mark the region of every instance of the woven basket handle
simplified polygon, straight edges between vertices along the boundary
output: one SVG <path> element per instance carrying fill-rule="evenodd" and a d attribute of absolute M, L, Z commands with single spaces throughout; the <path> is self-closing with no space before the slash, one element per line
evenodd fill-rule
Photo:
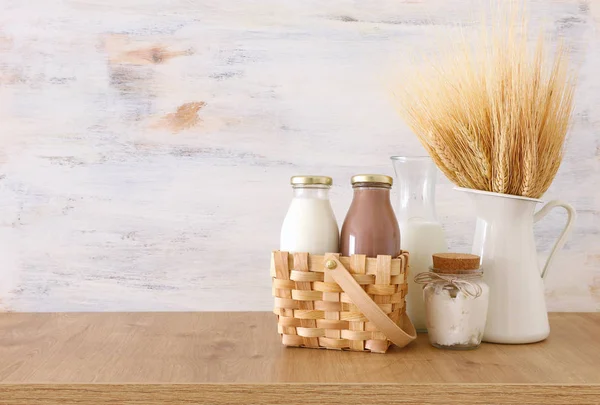
<path fill-rule="evenodd" d="M 376 326 L 378 330 L 385 334 L 388 339 L 401 348 L 407 345 L 411 342 L 416 339 L 416 331 L 411 321 L 404 311 L 403 315 L 402 324 L 407 330 L 406 332 L 392 320 L 388 316 L 369 296 L 351 275 L 338 258 L 332 255 L 327 255 L 325 263 L 332 261 L 337 265 L 332 269 L 325 265 L 325 270 L 344 291 L 350 298 L 353 304 L 357 306 L 366 318 Z"/>

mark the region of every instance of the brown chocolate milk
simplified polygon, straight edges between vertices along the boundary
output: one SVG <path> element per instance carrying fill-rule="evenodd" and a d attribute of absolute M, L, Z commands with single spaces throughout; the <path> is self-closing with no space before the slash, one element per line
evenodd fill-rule
<path fill-rule="evenodd" d="M 400 232 L 398 223 L 390 201 L 390 191 L 392 183 L 392 178 L 384 175 L 358 175 L 351 178 L 354 190 L 354 197 L 343 224 L 340 241 L 340 251 L 342 255 L 347 256 L 354 254 L 364 254 L 371 258 L 380 255 L 390 255 L 394 258 L 400 254 Z"/>

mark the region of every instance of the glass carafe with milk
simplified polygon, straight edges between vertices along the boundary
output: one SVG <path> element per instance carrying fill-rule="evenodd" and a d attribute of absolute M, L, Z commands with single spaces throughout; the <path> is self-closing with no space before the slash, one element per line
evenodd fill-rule
<path fill-rule="evenodd" d="M 430 157 L 414 157 L 392 156 L 391 159 L 393 163 L 398 183 L 398 197 L 397 214 L 402 235 L 401 248 L 409 252 L 409 264 L 410 268 L 408 284 L 407 307 L 407 313 L 418 331 L 426 331 L 426 315 L 422 287 L 414 282 L 414 277 L 418 274 L 427 271 L 432 264 L 432 255 L 436 253 L 442 253 L 447 251 L 447 244 L 444 231 L 441 225 L 437 220 L 435 209 L 435 194 L 436 168 Z"/>
<path fill-rule="evenodd" d="M 329 200 L 329 191 L 332 184 L 332 178 L 324 176 L 295 176 L 291 178 L 294 195 L 281 229 L 280 250 L 290 252 L 306 252 L 312 254 L 334 253 L 339 251 L 339 228 Z"/>

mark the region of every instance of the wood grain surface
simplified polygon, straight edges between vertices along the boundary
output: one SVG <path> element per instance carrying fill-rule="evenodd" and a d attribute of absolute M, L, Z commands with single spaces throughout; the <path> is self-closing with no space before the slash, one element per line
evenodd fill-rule
<path fill-rule="evenodd" d="M 121 311 L 270 310 L 272 303 L 268 270 L 270 252 L 278 247 L 279 229 L 291 197 L 290 175 L 312 173 L 334 176 L 332 199 L 336 217 L 341 223 L 351 200 L 350 176 L 363 172 L 393 173 L 389 155 L 420 155 L 425 152 L 395 111 L 391 93 L 412 50 L 431 52 L 442 37 L 451 37 L 459 23 L 465 26 L 465 36 L 477 34 L 478 20 L 491 2 L 476 0 L 377 0 L 366 2 L 273 0 L 225 2 L 210 0 L 37 0 L 0 2 L 0 309 L 15 311 Z M 600 305 L 600 0 L 527 1 L 533 34 L 543 27 L 553 43 L 564 37 L 570 48 L 579 78 L 575 118 L 564 161 L 555 182 L 544 199 L 560 198 L 574 204 L 580 216 L 572 236 L 556 259 L 547 279 L 548 308 L 563 311 L 598 311 Z M 453 251 L 468 251 L 475 227 L 471 203 L 442 178 L 437 191 L 438 210 Z M 565 219 L 558 211 L 536 225 L 541 261 L 549 251 Z"/>
<path fill-rule="evenodd" d="M 600 313 L 551 313 L 550 318 L 552 330 L 550 338 L 541 343 L 528 345 L 502 345 L 484 344 L 475 351 L 443 351 L 430 346 L 425 334 L 403 350 L 392 347 L 387 354 L 378 354 L 330 350 L 285 348 L 279 343 L 274 314 L 257 312 L 221 313 L 56 313 L 0 313 L 0 404 L 50 404 L 80 400 L 103 404 L 118 400 L 122 403 L 141 404 L 174 403 L 188 401 L 196 403 L 231 403 L 243 397 L 245 403 L 350 403 L 360 399 L 362 403 L 536 403 L 559 404 L 570 398 L 576 403 L 588 404 L 600 402 Z"/>
<path fill-rule="evenodd" d="M 8 313 L 0 314 L 0 404 L 5 405 L 46 405 L 80 403 L 109 404 L 171 404 L 182 403 L 217 404 L 239 403 L 250 404 L 347 404 L 351 403 L 380 404 L 412 403 L 419 404 L 595 404 L 600 403 L 600 314 L 550 313 L 552 332 L 547 341 L 529 345 L 502 345 L 484 344 L 477 350 L 464 352 L 439 350 L 430 346 L 424 334 L 403 350 L 394 347 L 386 354 L 284 348 L 279 343 L 274 314 L 257 312 L 221 313 L 88 313 L 54 314 Z"/>
<path fill-rule="evenodd" d="M 283 384 L 243 384 L 179 384 L 175 385 L 155 384 L 123 384 L 101 385 L 79 384 L 49 385 L 45 384 L 27 385 L 0 385 L 0 397 L 3 405 L 49 405 L 82 404 L 107 405 L 121 404 L 126 405 L 169 405 L 182 404 L 223 405 L 236 404 L 285 405 L 317 405 L 330 404 L 337 405 L 364 404 L 368 405 L 409 404 L 466 405 L 517 404 L 562 405 L 566 404 L 593 405 L 600 403 L 600 388 L 596 385 L 535 385 L 449 384 L 344 384 Z"/>
<path fill-rule="evenodd" d="M 305 383 L 472 383 L 600 384 L 600 313 L 551 313 L 551 337 L 538 345 L 501 345 L 485 344 L 475 351 L 445 351 L 430 347 L 426 335 L 419 335 L 417 340 L 402 350 L 392 346 L 386 355 L 284 347 L 280 344 L 275 314 L 258 312 L 206 313 L 0 313 L 0 382 L 7 383 Z"/>

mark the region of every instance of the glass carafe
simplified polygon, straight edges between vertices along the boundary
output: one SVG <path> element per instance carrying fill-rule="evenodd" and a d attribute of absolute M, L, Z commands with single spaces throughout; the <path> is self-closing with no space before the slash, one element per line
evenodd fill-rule
<path fill-rule="evenodd" d="M 396 173 L 398 194 L 397 215 L 402 236 L 401 243 L 401 249 L 409 252 L 409 269 L 408 292 L 406 299 L 407 313 L 418 332 L 426 331 L 426 315 L 422 287 L 414 282 L 414 277 L 418 274 L 427 271 L 432 264 L 432 254 L 446 252 L 448 248 L 444 231 L 436 216 L 435 205 L 435 186 L 437 169 L 430 157 L 414 157 L 392 156 L 391 159 Z"/>

